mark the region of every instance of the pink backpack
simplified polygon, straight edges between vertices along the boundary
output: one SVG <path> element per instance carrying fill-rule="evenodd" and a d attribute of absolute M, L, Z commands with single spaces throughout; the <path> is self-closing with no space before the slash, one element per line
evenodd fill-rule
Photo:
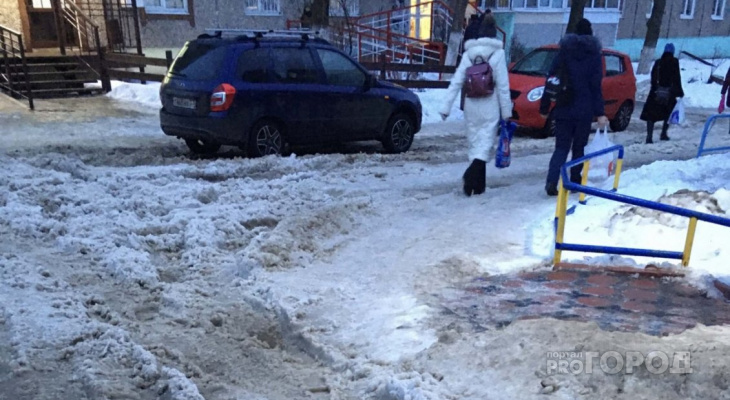
<path fill-rule="evenodd" d="M 474 64 L 466 69 L 466 77 L 463 88 L 466 97 L 473 98 L 479 98 L 486 97 L 493 94 L 495 85 L 493 77 L 493 71 L 487 59 L 486 63 L 481 57 L 475 57 Z"/>

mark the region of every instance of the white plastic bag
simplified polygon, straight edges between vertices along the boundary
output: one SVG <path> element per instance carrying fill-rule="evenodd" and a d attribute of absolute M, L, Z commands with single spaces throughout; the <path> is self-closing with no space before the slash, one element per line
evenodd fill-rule
<path fill-rule="evenodd" d="M 674 124 L 679 125 L 684 124 L 685 120 L 685 109 L 682 98 L 679 98 L 673 110 L 670 115 L 669 124 Z"/>
<path fill-rule="evenodd" d="M 606 178 L 614 174 L 617 154 L 614 152 L 591 158 L 590 163 L 589 177 L 594 178 Z M 607 127 L 602 131 L 598 128 L 595 135 L 590 143 L 585 148 L 585 156 L 605 149 L 614 146 L 608 135 Z"/>

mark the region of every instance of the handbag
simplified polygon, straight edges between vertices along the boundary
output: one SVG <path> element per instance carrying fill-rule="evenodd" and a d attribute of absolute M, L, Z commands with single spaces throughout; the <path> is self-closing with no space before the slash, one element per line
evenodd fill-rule
<path fill-rule="evenodd" d="M 669 103 L 672 96 L 672 92 L 671 87 L 660 86 L 659 85 L 655 91 L 655 99 L 659 104 L 664 105 L 665 105 Z"/>
<path fill-rule="evenodd" d="M 564 60 L 556 69 L 553 74 L 549 75 L 546 79 L 544 89 L 539 108 L 540 114 L 547 115 L 549 111 L 551 103 L 555 103 L 556 106 L 561 106 L 571 104 L 573 100 L 573 95 L 568 72 Z"/>

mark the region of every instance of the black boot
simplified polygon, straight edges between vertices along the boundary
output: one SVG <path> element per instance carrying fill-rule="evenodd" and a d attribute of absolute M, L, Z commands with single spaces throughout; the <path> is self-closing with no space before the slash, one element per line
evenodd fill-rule
<path fill-rule="evenodd" d="M 652 144 L 653 142 L 653 134 L 654 122 L 652 121 L 647 121 L 647 135 L 645 143 L 648 144 Z"/>
<path fill-rule="evenodd" d="M 547 182 L 549 183 L 546 183 L 545 189 L 548 196 L 557 196 L 558 194 L 557 183 L 553 183 Z"/>
<path fill-rule="evenodd" d="M 660 138 L 660 140 L 664 141 L 668 141 L 670 139 L 667 134 L 668 128 L 668 121 L 664 121 Z"/>
<path fill-rule="evenodd" d="M 464 187 L 464 192 L 467 196 L 476 195 L 484 193 L 486 186 L 486 162 L 478 159 L 474 159 L 463 175 Z"/>

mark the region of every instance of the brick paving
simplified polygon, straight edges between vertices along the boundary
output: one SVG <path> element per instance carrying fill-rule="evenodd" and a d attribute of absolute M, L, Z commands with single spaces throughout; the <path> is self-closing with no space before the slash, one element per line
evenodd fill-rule
<path fill-rule="evenodd" d="M 598 270 L 580 270 L 574 271 L 558 270 L 476 278 L 448 300 L 444 300 L 444 306 L 450 311 L 467 318 L 479 329 L 500 328 L 520 319 L 552 318 L 577 321 L 595 321 L 602 329 L 610 331 L 640 332 L 657 336 L 679 333 L 698 324 L 709 325 L 730 324 L 730 303 L 723 300 L 708 298 L 706 293 L 685 283 L 682 278 L 663 278 L 606 272 Z"/>

